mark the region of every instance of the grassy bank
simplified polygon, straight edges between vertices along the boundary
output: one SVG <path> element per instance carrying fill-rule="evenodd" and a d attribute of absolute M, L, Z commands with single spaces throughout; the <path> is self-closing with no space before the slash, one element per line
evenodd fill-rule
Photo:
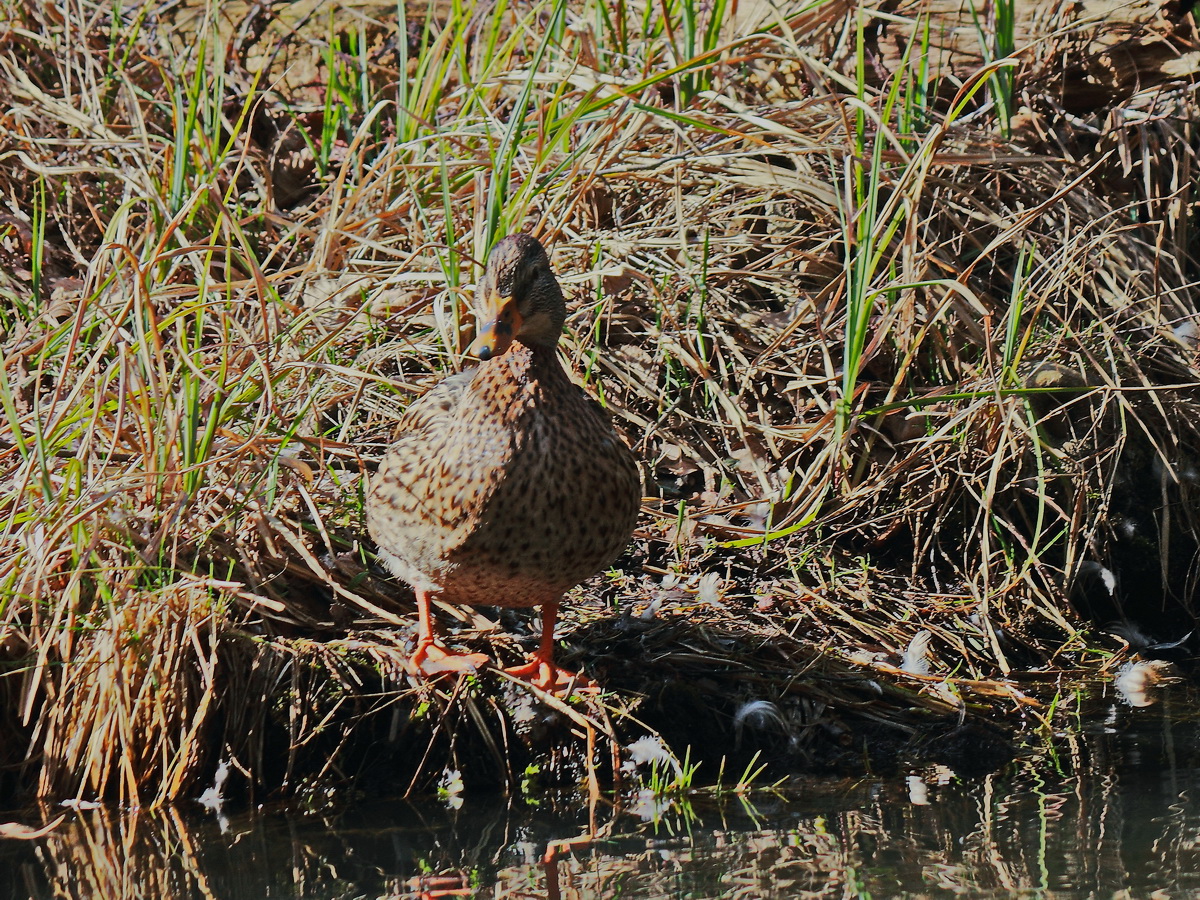
<path fill-rule="evenodd" d="M 5 795 L 102 796 L 155 803 L 198 794 L 224 761 L 243 793 L 312 795 L 350 784 L 429 790 L 448 768 L 479 784 L 586 783 L 594 790 L 632 778 L 628 745 L 657 734 L 679 759 L 658 767 L 679 784 L 689 744 L 709 780 L 766 758 L 780 771 L 887 765 L 921 751 L 958 761 L 1003 756 L 1007 729 L 1036 728 L 1072 711 L 1071 679 L 1109 671 L 1134 646 L 1174 642 L 1192 630 L 1197 570 L 1198 407 L 1193 197 L 1197 102 L 1183 42 L 1192 19 L 1151 3 L 1127 27 L 1050 13 L 1035 28 L 995 10 L 955 22 L 931 7 L 888 13 L 833 0 L 786 8 L 730 3 L 502 2 L 484 13 L 462 4 L 130 4 L 85 0 L 65 7 L 0 1 L 0 629 L 0 789 Z M 513 230 L 536 231 L 550 247 L 570 304 L 564 361 L 603 402 L 645 466 L 647 496 L 635 540 L 614 569 L 577 590 L 565 614 L 565 656 L 610 690 L 575 707 L 528 695 L 494 672 L 459 684 L 421 684 L 404 669 L 414 616 L 410 592 L 380 575 L 362 521 L 363 486 L 406 403 L 465 362 L 473 281 L 493 240 Z M 514 663 L 528 639 L 528 620 L 445 608 L 457 640 Z"/>

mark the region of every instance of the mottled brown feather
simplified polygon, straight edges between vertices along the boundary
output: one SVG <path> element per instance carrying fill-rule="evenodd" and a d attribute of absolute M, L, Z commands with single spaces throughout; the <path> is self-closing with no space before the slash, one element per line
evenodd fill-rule
<path fill-rule="evenodd" d="M 505 606 L 527 606 L 557 602 L 565 591 L 611 564 L 629 540 L 640 505 L 641 481 L 635 458 L 616 433 L 602 408 L 567 377 L 552 345 L 523 340 L 520 333 L 508 350 L 473 369 L 447 378 L 412 405 L 401 420 L 401 435 L 388 451 L 367 495 L 367 528 L 392 571 L 415 587 L 453 603 Z M 545 252 L 530 237 L 515 236 L 502 242 L 489 260 L 490 284 L 507 282 L 514 297 L 528 292 L 529 317 L 561 331 L 562 298 L 546 261 L 529 286 L 508 271 Z"/>

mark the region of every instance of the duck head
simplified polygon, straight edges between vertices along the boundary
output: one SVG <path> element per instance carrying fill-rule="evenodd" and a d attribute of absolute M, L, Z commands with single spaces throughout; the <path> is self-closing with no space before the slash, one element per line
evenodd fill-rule
<path fill-rule="evenodd" d="M 472 354 L 485 361 L 505 353 L 516 339 L 530 345 L 553 347 L 558 341 L 566 318 L 565 303 L 561 289 L 551 269 L 546 251 L 537 239 L 527 234 L 512 234 L 496 243 L 489 255 L 485 273 L 477 287 L 477 308 L 478 336 L 472 346 Z"/>

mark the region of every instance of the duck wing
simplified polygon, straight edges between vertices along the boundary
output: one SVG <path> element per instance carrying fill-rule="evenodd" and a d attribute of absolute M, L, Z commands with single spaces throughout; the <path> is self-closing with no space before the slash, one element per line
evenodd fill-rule
<path fill-rule="evenodd" d="M 453 550 L 471 536 L 491 495 L 504 478 L 513 453 L 512 436 L 479 412 L 480 392 L 471 388 L 479 369 L 471 369 L 446 378 L 409 406 L 399 422 L 397 439 L 389 448 L 371 481 L 366 506 L 368 529 L 392 571 L 417 586 L 435 585 Z"/>

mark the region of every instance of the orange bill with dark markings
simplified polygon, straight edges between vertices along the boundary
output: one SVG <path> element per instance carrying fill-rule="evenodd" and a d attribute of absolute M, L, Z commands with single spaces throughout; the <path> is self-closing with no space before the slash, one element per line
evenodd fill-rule
<path fill-rule="evenodd" d="M 485 309 L 480 312 L 478 335 L 472 347 L 472 353 L 480 359 L 485 361 L 505 353 L 520 330 L 523 320 L 514 298 L 504 298 L 494 291 L 487 300 Z"/>

